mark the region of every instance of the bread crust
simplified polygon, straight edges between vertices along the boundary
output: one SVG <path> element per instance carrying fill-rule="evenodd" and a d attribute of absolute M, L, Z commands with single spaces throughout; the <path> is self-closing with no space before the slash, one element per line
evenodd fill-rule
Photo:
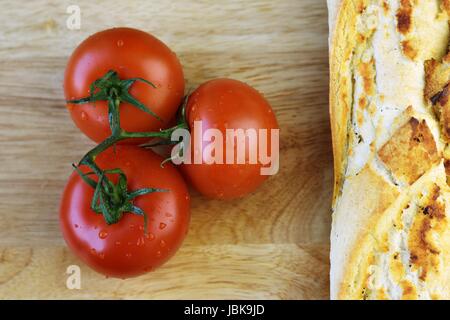
<path fill-rule="evenodd" d="M 415 13 L 417 1 L 411 0 L 385 1 L 347 0 L 328 0 L 329 11 L 339 7 L 337 15 L 330 12 L 330 120 L 334 161 L 334 183 L 332 205 L 330 299 L 450 299 L 450 226 L 450 204 L 445 200 L 450 194 L 446 173 L 450 173 L 450 139 L 444 130 L 450 128 L 450 104 L 448 99 L 450 55 L 444 51 L 447 46 L 448 32 L 443 26 L 446 18 L 448 24 L 447 0 L 442 3 L 435 20 L 428 22 L 437 6 L 423 5 Z M 365 78 L 363 72 L 352 59 L 369 36 L 362 35 L 358 28 L 362 16 L 374 2 L 380 16 L 393 18 L 396 27 L 394 31 L 397 35 L 400 67 L 389 70 L 376 70 L 378 59 L 393 59 L 381 49 L 364 63 L 375 70 Z M 373 122 L 380 121 L 375 125 L 373 142 L 365 149 L 356 149 L 354 123 L 364 123 L 354 108 L 362 108 L 361 113 Z M 398 92 L 398 99 L 395 92 L 389 92 L 389 84 L 376 82 L 389 80 L 389 75 L 398 80 L 404 80 L 408 90 Z M 400 110 L 380 118 L 378 114 L 383 107 L 383 89 L 390 95 L 387 102 Z M 439 38 L 432 43 L 423 44 L 421 31 L 435 30 Z M 348 160 L 362 150 L 367 154 L 360 169 Z M 425 74 L 414 79 L 406 72 L 412 65 L 419 76 L 425 69 Z M 361 80 L 355 79 L 354 69 L 362 73 Z M 427 23 L 435 23 L 434 29 L 424 29 Z M 363 89 L 358 88 L 358 81 L 364 84 Z M 437 212 L 431 219 L 428 212 Z"/>
<path fill-rule="evenodd" d="M 342 1 L 338 8 L 333 34 L 330 44 L 330 85 L 329 104 L 330 120 L 332 136 L 332 144 L 334 164 L 334 182 L 332 204 L 333 218 L 331 238 L 330 263 L 331 267 L 330 274 L 330 299 L 336 299 L 343 298 L 344 279 L 344 261 L 349 258 L 351 251 L 351 245 L 356 239 L 348 239 L 344 242 L 337 239 L 335 229 L 347 229 L 349 237 L 357 234 L 353 231 L 359 231 L 360 224 L 351 224 L 348 229 L 341 225 L 340 220 L 336 220 L 336 202 L 342 190 L 348 149 L 348 136 L 351 107 L 351 92 L 349 92 L 350 82 L 352 80 L 341 76 L 349 72 L 342 71 L 345 67 L 346 62 L 349 58 L 350 50 L 355 45 L 356 32 L 355 28 L 357 12 L 357 2 L 362 2 L 358 0 L 353 1 Z M 351 230 L 352 226 L 355 230 Z"/>
<path fill-rule="evenodd" d="M 349 105 L 351 98 L 348 89 L 351 80 L 342 76 L 341 69 L 345 63 L 349 58 L 349 50 L 353 47 L 355 39 L 355 22 L 357 13 L 356 8 L 356 2 L 362 2 L 358 0 L 342 1 L 338 9 L 333 33 L 330 43 L 330 62 L 329 66 L 330 74 L 330 82 L 329 105 L 330 121 L 332 136 L 332 144 L 334 163 L 334 181 L 332 207 L 335 208 L 336 199 L 341 189 L 345 170 L 347 147 L 347 139 L 351 106 Z"/>

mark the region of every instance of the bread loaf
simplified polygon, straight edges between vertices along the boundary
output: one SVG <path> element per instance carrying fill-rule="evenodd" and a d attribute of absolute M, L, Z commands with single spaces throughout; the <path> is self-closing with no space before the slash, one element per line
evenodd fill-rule
<path fill-rule="evenodd" d="M 449 35 L 450 0 L 343 0 L 339 1 L 328 1 L 330 22 L 330 112 L 333 144 L 335 180 L 332 212 L 330 294 L 332 299 L 450 299 L 450 68 Z"/>

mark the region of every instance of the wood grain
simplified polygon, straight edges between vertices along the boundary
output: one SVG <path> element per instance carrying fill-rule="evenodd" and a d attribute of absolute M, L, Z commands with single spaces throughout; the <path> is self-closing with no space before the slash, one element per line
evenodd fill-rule
<path fill-rule="evenodd" d="M 324 276 L 328 274 L 328 247 L 319 245 L 305 247 L 293 244 L 268 245 L 223 245 L 185 246 L 162 268 L 140 277 L 125 280 L 100 277 L 85 266 L 80 264 L 81 270 L 81 290 L 68 290 L 65 285 L 67 277 L 66 272 L 67 265 L 79 264 L 77 259 L 64 248 L 5 248 L 1 249 L 0 299 L 11 298 L 32 298 L 36 297 L 49 299 L 66 298 L 79 298 L 83 299 L 98 298 L 155 299 L 189 299 L 193 298 L 206 299 L 214 298 L 219 299 L 274 299 L 325 298 L 328 290 L 328 282 Z"/>
<path fill-rule="evenodd" d="M 39 1 L 16 3 L 1 1 L 0 28 L 0 200 L 0 298 L 278 298 L 328 298 L 328 253 L 332 175 L 332 161 L 328 111 L 327 15 L 325 1 L 308 0 L 196 1 L 160 1 L 77 1 L 82 13 L 81 30 L 71 31 L 66 28 L 66 8 L 72 1 Z M 163 268 L 138 279 L 125 280 L 106 279 L 85 267 L 66 249 L 58 228 L 58 210 L 60 193 L 71 170 L 70 164 L 78 160 L 93 144 L 78 131 L 71 121 L 63 101 L 62 82 L 65 64 L 70 53 L 82 39 L 99 30 L 115 26 L 132 26 L 151 32 L 164 41 L 177 53 L 183 65 L 188 86 L 194 88 L 201 82 L 217 77 L 230 77 L 245 81 L 263 92 L 275 110 L 281 129 L 281 165 L 279 174 L 272 177 L 255 193 L 245 199 L 226 202 L 206 200 L 193 191 L 192 220 L 189 234 L 180 252 Z M 67 290 L 65 270 L 70 263 L 82 266 L 82 290 Z"/>

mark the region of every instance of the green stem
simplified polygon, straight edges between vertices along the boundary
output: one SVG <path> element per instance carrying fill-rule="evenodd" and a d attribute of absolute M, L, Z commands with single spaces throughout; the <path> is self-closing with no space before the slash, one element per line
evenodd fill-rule
<path fill-rule="evenodd" d="M 147 233 L 147 216 L 143 210 L 133 205 L 133 200 L 135 197 L 156 192 L 164 192 L 168 190 L 154 188 L 144 188 L 132 191 L 128 191 L 127 181 L 127 177 L 120 168 L 108 170 L 102 170 L 95 162 L 96 157 L 102 152 L 121 141 L 125 139 L 140 138 L 153 138 L 170 139 L 172 132 L 179 128 L 188 128 L 184 118 L 184 110 L 182 110 L 183 117 L 183 121 L 174 127 L 156 132 L 128 132 L 122 129 L 120 123 L 120 103 L 123 101 L 131 104 L 143 111 L 161 120 L 158 116 L 128 93 L 128 90 L 134 82 L 139 81 L 146 83 L 156 88 L 152 83 L 144 79 L 138 78 L 133 78 L 125 80 L 120 80 L 116 72 L 111 70 L 106 73 L 102 78 L 98 79 L 91 85 L 90 96 L 80 99 L 67 101 L 67 103 L 78 104 L 82 104 L 102 100 L 108 101 L 108 117 L 111 131 L 111 135 L 91 150 L 80 160 L 79 165 L 85 165 L 93 171 L 85 174 L 76 166 L 73 166 L 87 184 L 95 189 L 91 205 L 92 210 L 98 213 L 102 213 L 105 219 L 108 224 L 115 223 L 119 221 L 125 212 L 130 212 L 144 216 L 144 229 Z M 119 175 L 118 183 L 114 184 L 107 176 L 109 174 L 115 174 Z M 97 182 L 88 176 L 94 173 L 98 178 Z"/>

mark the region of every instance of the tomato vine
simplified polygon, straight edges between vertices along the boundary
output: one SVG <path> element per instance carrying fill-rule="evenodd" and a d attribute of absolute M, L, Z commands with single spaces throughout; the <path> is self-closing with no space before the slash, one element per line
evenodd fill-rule
<path fill-rule="evenodd" d="M 144 82 L 156 90 L 155 84 L 141 78 L 120 79 L 116 71 L 110 70 L 102 77 L 94 81 L 90 87 L 89 97 L 65 101 L 68 103 L 78 105 L 103 100 L 108 102 L 108 118 L 111 131 L 111 135 L 87 153 L 78 164 L 73 166 L 82 179 L 95 190 L 91 204 L 91 208 L 94 212 L 102 214 L 107 224 L 117 223 L 127 211 L 144 217 L 145 233 L 147 229 L 147 215 L 143 210 L 133 204 L 133 199 L 139 196 L 156 192 L 166 192 L 170 190 L 155 188 L 143 188 L 132 191 L 128 190 L 127 177 L 120 168 L 105 170 L 99 168 L 95 162 L 97 155 L 121 141 L 126 139 L 141 138 L 158 138 L 170 143 L 170 138 L 173 131 L 180 128 L 188 128 L 185 118 L 186 97 L 180 110 L 179 123 L 173 127 L 157 132 L 127 132 L 120 126 L 120 103 L 126 102 L 160 120 L 162 119 L 147 107 L 132 96 L 129 92 L 130 87 L 137 81 Z M 84 174 L 80 169 L 81 164 L 89 167 L 92 171 Z M 118 175 L 117 184 L 107 177 L 111 175 Z M 91 178 L 92 174 L 97 176 L 97 181 Z"/>

